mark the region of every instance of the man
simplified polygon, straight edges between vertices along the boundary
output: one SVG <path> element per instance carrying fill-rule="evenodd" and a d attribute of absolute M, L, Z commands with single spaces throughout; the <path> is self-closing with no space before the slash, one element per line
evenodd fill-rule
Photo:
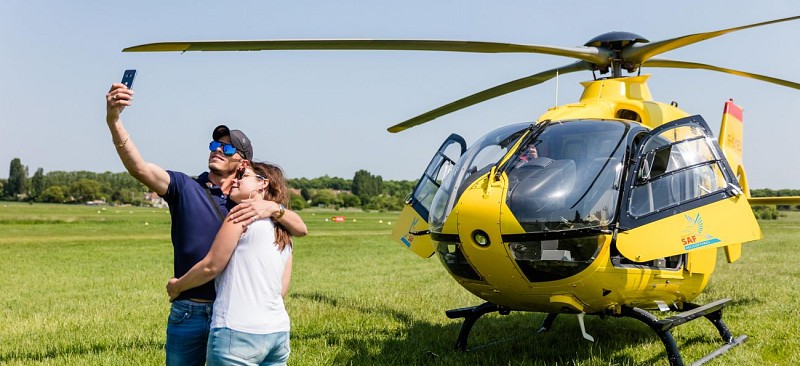
<path fill-rule="evenodd" d="M 182 172 L 168 171 L 157 165 L 144 160 L 120 120 L 120 114 L 131 103 L 134 92 L 121 83 L 114 83 L 107 95 L 107 113 L 106 120 L 117 152 L 126 169 L 131 175 L 167 201 L 172 219 L 171 237 L 174 250 L 174 276 L 179 278 L 206 255 L 226 214 L 230 211 L 227 219 L 247 225 L 261 218 L 271 217 L 275 222 L 283 226 L 295 237 L 307 235 L 306 225 L 297 214 L 274 202 L 262 200 L 243 202 L 234 208 L 226 198 L 236 173 L 254 156 L 250 141 L 242 131 L 229 129 L 222 124 L 213 130 L 208 161 L 208 171 L 193 179 Z M 167 326 L 166 365 L 203 365 L 205 360 L 211 310 L 215 295 L 213 281 L 182 293 L 172 304 Z"/>
<path fill-rule="evenodd" d="M 550 164 L 553 160 L 547 157 L 548 153 L 547 145 L 540 141 L 535 141 L 530 143 L 525 147 L 521 148 L 521 152 L 518 161 L 515 166 L 516 169 L 524 166 L 537 166 L 544 167 Z"/>

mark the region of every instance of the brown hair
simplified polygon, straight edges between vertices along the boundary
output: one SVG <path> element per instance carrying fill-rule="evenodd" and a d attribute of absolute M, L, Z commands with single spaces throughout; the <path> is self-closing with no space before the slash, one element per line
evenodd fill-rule
<path fill-rule="evenodd" d="M 264 199 L 276 202 L 283 205 L 288 208 L 289 206 L 289 193 L 285 177 L 281 168 L 274 164 L 259 162 L 251 162 L 252 169 L 259 175 L 266 177 L 269 181 L 267 190 L 264 193 Z M 275 221 L 275 237 L 277 245 L 281 251 L 288 245 L 292 247 L 291 234 L 279 223 Z"/>

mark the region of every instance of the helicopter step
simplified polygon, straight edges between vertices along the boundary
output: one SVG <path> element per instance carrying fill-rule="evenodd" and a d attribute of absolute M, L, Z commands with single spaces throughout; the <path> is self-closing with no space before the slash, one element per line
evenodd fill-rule
<path fill-rule="evenodd" d="M 635 307 L 623 306 L 621 312 L 613 315 L 617 317 L 630 317 L 643 322 L 656 332 L 664 345 L 670 365 L 679 366 L 684 366 L 677 344 L 670 331 L 673 328 L 699 318 L 703 317 L 709 320 L 716 328 L 725 344 L 692 364 L 692 366 L 699 366 L 722 354 L 731 348 L 742 343 L 748 338 L 745 334 L 735 338 L 722 320 L 722 312 L 724 305 L 732 299 L 722 299 L 703 305 L 685 303 L 681 313 L 662 319 L 657 318 L 649 312 L 643 309 Z M 483 315 L 494 312 L 506 315 L 510 314 L 510 309 L 488 302 L 480 305 L 476 306 L 447 310 L 446 314 L 450 319 L 465 318 L 455 345 L 456 350 L 466 351 L 467 341 L 470 331 L 477 320 Z M 540 333 L 548 331 L 552 326 L 559 313 L 549 313 L 546 317 L 538 331 Z"/>
<path fill-rule="evenodd" d="M 721 299 L 705 305 L 700 305 L 689 303 L 684 304 L 684 311 L 676 315 L 660 320 L 649 312 L 639 308 L 623 306 L 621 313 L 614 316 L 623 317 L 630 317 L 642 321 L 655 331 L 664 345 L 670 365 L 682 366 L 684 364 L 676 343 L 670 331 L 674 327 L 702 317 L 708 319 L 716 328 L 725 344 L 715 351 L 710 353 L 691 365 L 695 366 L 701 365 L 731 348 L 742 343 L 748 338 L 745 334 L 735 338 L 722 320 L 722 312 L 724 305 L 732 299 Z"/>

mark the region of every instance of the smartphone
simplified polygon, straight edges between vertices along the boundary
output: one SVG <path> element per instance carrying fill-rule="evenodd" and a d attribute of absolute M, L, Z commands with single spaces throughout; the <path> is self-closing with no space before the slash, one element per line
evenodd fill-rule
<path fill-rule="evenodd" d="M 137 71 L 134 69 L 128 69 L 130 70 L 125 70 L 121 81 L 122 84 L 126 85 L 128 89 L 131 89 Z"/>

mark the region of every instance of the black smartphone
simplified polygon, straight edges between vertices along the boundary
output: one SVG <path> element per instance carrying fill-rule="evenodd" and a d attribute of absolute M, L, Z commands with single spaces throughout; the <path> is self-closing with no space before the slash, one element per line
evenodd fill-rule
<path fill-rule="evenodd" d="M 134 69 L 128 69 L 130 70 L 125 70 L 121 81 L 122 84 L 126 85 L 128 89 L 131 89 L 137 71 Z"/>

